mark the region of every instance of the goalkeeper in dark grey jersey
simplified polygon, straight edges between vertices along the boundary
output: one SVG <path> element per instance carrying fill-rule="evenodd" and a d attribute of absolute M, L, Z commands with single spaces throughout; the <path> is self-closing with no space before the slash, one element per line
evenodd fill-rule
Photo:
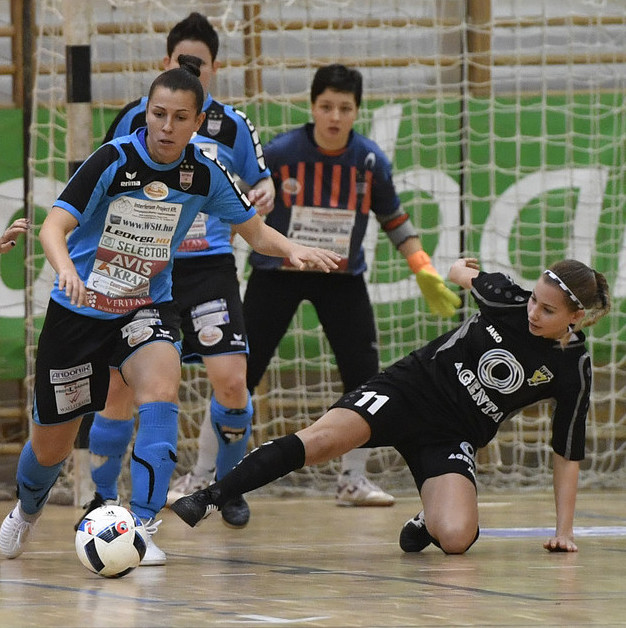
<path fill-rule="evenodd" d="M 464 553 L 479 536 L 475 473 L 475 452 L 494 437 L 504 421 L 529 405 L 545 400 L 553 401 L 552 434 L 556 523 L 555 534 L 543 544 L 548 551 L 578 551 L 574 541 L 573 522 L 580 461 L 584 459 L 585 425 L 590 399 L 592 368 L 582 328 L 593 324 L 610 310 L 608 286 L 604 275 L 575 260 L 562 260 L 543 272 L 530 293 L 504 274 L 480 272 L 476 259 L 460 259 L 452 265 L 448 279 L 471 292 L 479 310 L 461 325 L 410 354 L 341 399 L 315 423 L 295 433 L 261 445 L 216 484 L 176 501 L 171 508 L 192 527 L 232 496 L 250 491 L 305 465 L 320 464 L 357 447 L 394 446 L 404 457 L 420 492 L 423 510 L 401 528 L 400 545 L 405 552 L 419 552 L 432 542 L 448 554 Z"/>

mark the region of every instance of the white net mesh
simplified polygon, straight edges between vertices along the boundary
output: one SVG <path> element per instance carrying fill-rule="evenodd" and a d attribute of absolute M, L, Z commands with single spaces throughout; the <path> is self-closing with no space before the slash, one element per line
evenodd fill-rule
<path fill-rule="evenodd" d="M 91 40 L 94 141 L 97 145 L 119 106 L 146 93 L 164 55 L 167 30 L 194 9 L 205 13 L 219 31 L 221 68 L 211 91 L 216 98 L 245 109 L 264 141 L 309 119 L 308 88 L 318 65 L 338 61 L 363 70 L 365 95 L 357 130 L 377 140 L 393 161 L 397 189 L 440 273 L 463 251 L 477 256 L 487 270 L 505 270 L 529 286 L 543 268 L 562 256 L 574 256 L 606 273 L 613 291 L 614 312 L 590 333 L 595 380 L 582 485 L 612 486 L 624 482 L 624 298 L 626 294 L 625 193 L 623 180 L 626 71 L 626 9 L 622 3 L 548 0 L 469 3 L 459 0 L 309 0 L 249 2 L 136 1 L 92 1 Z M 300 309 L 255 398 L 254 444 L 293 431 L 318 417 L 341 392 L 333 357 L 312 310 L 306 305 Z M 63 29 L 70 0 L 40 0 L 37 4 L 38 40 L 31 173 L 37 190 L 54 188 L 49 181 L 66 179 L 64 138 L 67 127 Z M 450 326 L 428 314 L 406 265 L 373 224 L 368 233 L 369 280 L 380 336 L 381 366 L 386 366 Z M 540 406 L 505 424 L 494 444 L 480 454 L 480 482 L 494 487 L 547 485 L 551 480 L 549 407 Z M 209 392 L 202 369 L 188 368 L 181 389 L 179 472 L 186 472 L 195 459 L 196 437 Z M 377 483 L 398 493 L 412 485 L 401 459 L 390 449 L 372 451 L 368 469 Z M 289 483 L 325 492 L 334 482 L 337 462 L 291 474 Z M 246 275 L 246 249 L 236 242 L 243 289 Z M 43 261 L 40 254 L 31 258 L 34 279 Z M 45 290 L 40 290 L 35 315 L 45 307 Z"/>

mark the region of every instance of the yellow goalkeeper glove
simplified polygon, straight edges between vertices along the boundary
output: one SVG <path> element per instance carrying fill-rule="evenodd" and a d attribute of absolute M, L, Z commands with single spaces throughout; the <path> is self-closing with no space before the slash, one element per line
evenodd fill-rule
<path fill-rule="evenodd" d="M 415 274 L 420 290 L 426 301 L 429 309 L 431 313 L 447 317 L 453 316 L 457 308 L 461 306 L 461 300 L 458 295 L 449 289 L 445 284 L 442 278 L 433 267 L 429 255 L 424 251 L 418 251 L 408 256 L 407 260 L 411 269 Z"/>

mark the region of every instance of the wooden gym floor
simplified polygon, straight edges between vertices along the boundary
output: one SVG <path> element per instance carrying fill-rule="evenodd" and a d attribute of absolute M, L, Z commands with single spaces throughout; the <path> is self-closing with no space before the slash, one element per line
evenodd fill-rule
<path fill-rule="evenodd" d="M 192 530 L 166 509 L 156 541 L 168 554 L 167 566 L 139 568 L 120 580 L 104 579 L 87 571 L 75 557 L 72 525 L 80 511 L 68 506 L 47 506 L 25 553 L 16 560 L 0 560 L 0 626 L 178 627 L 213 626 L 393 627 L 406 626 L 570 626 L 626 626 L 626 492 L 582 492 L 578 498 L 576 522 L 578 554 L 548 554 L 541 546 L 554 524 L 552 492 L 539 493 L 491 493 L 480 496 L 481 538 L 465 556 L 446 556 L 432 546 L 420 554 L 404 555 L 396 544 L 401 525 L 419 510 L 419 499 L 400 498 L 393 508 L 337 508 L 331 498 L 305 499 L 249 496 L 253 516 L 248 527 L 237 531 L 224 526 L 218 513 Z M 0 501 L 0 517 L 4 517 L 13 503 Z"/>

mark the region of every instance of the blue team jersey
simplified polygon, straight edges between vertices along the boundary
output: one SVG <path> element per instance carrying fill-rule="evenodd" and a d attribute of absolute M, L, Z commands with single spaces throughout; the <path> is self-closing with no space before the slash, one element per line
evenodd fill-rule
<path fill-rule="evenodd" d="M 206 115 L 202 126 L 191 141 L 197 143 L 211 156 L 218 159 L 231 173 L 236 175 L 251 186 L 270 176 L 256 129 L 243 112 L 218 102 L 209 95 L 202 108 Z M 191 257 L 227 253 L 232 252 L 230 227 L 213 216 L 199 215 L 176 253 L 175 257 Z M 107 132 L 106 141 L 129 134 L 146 124 L 147 96 L 127 105 L 118 115 Z"/>
<path fill-rule="evenodd" d="M 313 124 L 309 123 L 302 127 L 278 136 L 266 145 L 265 154 L 277 191 L 273 211 L 266 216 L 266 223 L 296 242 L 333 250 L 341 256 L 340 271 L 361 275 L 366 269 L 365 257 L 362 244 L 366 231 L 370 210 L 381 215 L 389 215 L 398 209 L 400 202 L 393 183 L 391 164 L 379 146 L 371 140 L 353 131 L 344 150 L 331 153 L 325 152 L 317 146 L 313 138 Z M 287 260 L 251 252 L 250 265 L 260 269 L 288 268 Z"/>
<path fill-rule="evenodd" d="M 65 307 L 84 315 L 99 318 L 115 318 L 143 306 L 171 300 L 171 272 L 173 257 L 199 212 L 211 213 L 214 218 L 230 225 L 246 222 L 255 214 L 255 210 L 241 193 L 224 166 L 204 153 L 197 145 L 189 144 L 179 159 L 172 164 L 160 164 L 151 160 L 145 146 L 145 128 L 130 135 L 116 139 L 102 146 L 82 164 L 54 204 L 72 214 L 79 223 L 68 238 L 68 247 L 71 258 L 88 291 L 89 307 L 78 308 L 71 304 L 64 291 L 58 291 L 58 277 L 50 297 Z"/>

